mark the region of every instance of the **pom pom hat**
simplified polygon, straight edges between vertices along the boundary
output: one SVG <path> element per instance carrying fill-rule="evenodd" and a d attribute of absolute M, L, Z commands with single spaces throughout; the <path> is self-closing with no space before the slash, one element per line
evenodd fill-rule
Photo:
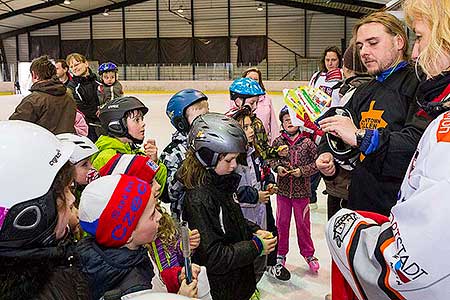
<path fill-rule="evenodd" d="M 117 174 L 124 174 L 136 177 L 148 183 L 151 183 L 155 175 L 159 171 L 159 166 L 155 163 L 148 157 L 142 155 L 122 154 L 117 154 L 108 161 L 108 163 L 99 170 L 100 175 L 103 176 Z"/>
<path fill-rule="evenodd" d="M 151 188 L 150 184 L 135 177 L 124 175 L 109 175 L 98 179 L 89 184 L 82 193 L 79 209 L 80 224 L 83 230 L 95 237 L 98 244 L 106 247 L 117 248 L 126 244 L 136 227 L 138 222 L 148 203 L 151 193 Z"/>

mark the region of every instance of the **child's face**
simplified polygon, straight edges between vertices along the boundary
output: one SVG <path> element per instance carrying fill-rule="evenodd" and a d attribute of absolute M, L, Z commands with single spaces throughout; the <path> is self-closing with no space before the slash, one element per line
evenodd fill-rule
<path fill-rule="evenodd" d="M 131 113 L 131 115 L 127 117 L 127 123 L 128 133 L 134 138 L 138 140 L 143 140 L 145 135 L 145 125 L 143 117 L 142 111 L 138 110 L 136 110 Z"/>
<path fill-rule="evenodd" d="M 78 212 L 78 208 L 72 203 L 69 208 L 70 208 L 71 212 L 69 219 L 69 226 L 73 234 L 77 234 L 80 230 L 79 217 Z"/>
<path fill-rule="evenodd" d="M 75 200 L 75 198 L 71 191 L 70 186 L 69 186 L 64 189 L 65 199 L 57 198 L 57 205 L 58 217 L 57 224 L 55 228 L 56 239 L 60 240 L 66 235 L 67 231 L 67 226 L 69 223 L 72 215 L 71 208 Z"/>
<path fill-rule="evenodd" d="M 116 73 L 114 72 L 106 72 L 102 74 L 102 82 L 106 84 L 107 85 L 113 85 L 115 83 L 116 79 Z"/>
<path fill-rule="evenodd" d="M 69 67 L 73 75 L 74 74 L 76 76 L 84 76 L 88 75 L 88 68 L 89 66 L 87 61 L 85 62 L 81 62 L 74 59 L 71 59 L 70 63 L 69 61 Z"/>
<path fill-rule="evenodd" d="M 247 73 L 246 78 L 250 78 L 256 81 L 257 82 L 259 82 L 259 74 L 257 72 L 251 71 Z"/>
<path fill-rule="evenodd" d="M 254 96 L 249 98 L 248 98 L 243 101 L 243 99 L 239 98 L 238 97 L 235 101 L 236 106 L 240 108 L 244 105 L 249 107 L 251 112 L 253 113 L 257 108 L 258 100 L 259 100 L 259 96 Z"/>
<path fill-rule="evenodd" d="M 237 163 L 236 158 L 238 157 L 239 153 L 227 153 L 223 158 L 219 160 L 214 170 L 218 176 L 231 174 L 236 168 L 237 167 Z"/>
<path fill-rule="evenodd" d="M 250 117 L 246 116 L 243 121 L 243 122 L 242 126 L 247 138 L 248 142 L 248 143 L 252 143 L 252 142 L 254 138 L 254 131 L 252 126 L 252 122 Z"/>
<path fill-rule="evenodd" d="M 187 108 L 185 112 L 185 116 L 187 120 L 189 125 L 191 125 L 194 119 L 199 116 L 205 114 L 209 112 L 209 107 L 207 99 L 199 102 L 195 103 Z"/>
<path fill-rule="evenodd" d="M 156 208 L 156 200 L 154 196 L 152 191 L 151 195 L 146 207 L 141 216 L 139 220 L 135 229 L 132 234 L 132 244 L 136 246 L 146 245 L 144 244 L 150 243 L 154 240 L 158 231 L 159 223 L 160 218 L 161 220 L 161 214 Z"/>
<path fill-rule="evenodd" d="M 92 169 L 92 164 L 90 160 L 90 158 L 86 158 L 75 164 L 75 182 L 78 184 L 82 185 L 86 185 L 88 184 L 87 177 L 88 172 Z"/>
<path fill-rule="evenodd" d="M 297 126 L 293 126 L 291 120 L 290 116 L 289 114 L 285 114 L 282 119 L 283 120 L 282 125 L 283 129 L 289 134 L 294 134 L 298 131 L 299 127 Z"/>

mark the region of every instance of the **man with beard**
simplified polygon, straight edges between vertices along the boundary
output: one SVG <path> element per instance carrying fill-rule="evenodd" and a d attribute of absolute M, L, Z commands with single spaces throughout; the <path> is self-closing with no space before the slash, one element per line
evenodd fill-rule
<path fill-rule="evenodd" d="M 396 202 L 398 191 L 412 155 L 424 128 L 419 121 L 409 127 L 407 134 L 399 134 L 418 109 L 415 99 L 415 95 L 418 83 L 418 79 L 414 70 L 407 62 L 408 39 L 402 23 L 392 15 L 386 12 L 376 12 L 366 17 L 355 25 L 353 32 L 362 61 L 370 75 L 376 76 L 373 80 L 359 87 L 345 107 L 354 113 L 353 122 L 350 118 L 342 116 L 335 116 L 327 118 L 319 122 L 321 129 L 340 138 L 347 144 L 361 150 L 361 162 L 352 172 L 352 178 L 349 190 L 348 208 L 352 209 L 370 211 L 388 216 L 391 208 Z M 320 155 L 315 163 L 322 174 L 329 178 L 334 178 L 339 173 L 339 167 L 335 164 L 332 152 L 324 139 L 319 151 Z"/>

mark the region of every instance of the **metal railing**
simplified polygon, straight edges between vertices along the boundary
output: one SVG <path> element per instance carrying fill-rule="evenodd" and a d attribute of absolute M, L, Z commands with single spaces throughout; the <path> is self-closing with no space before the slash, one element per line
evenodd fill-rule
<path fill-rule="evenodd" d="M 255 65 L 248 65 L 225 63 L 213 63 L 209 64 L 194 64 L 195 76 L 193 76 L 193 68 L 192 64 L 163 64 L 159 65 L 153 64 L 125 65 L 119 65 L 119 76 L 120 80 L 202 80 L 231 80 L 240 77 L 244 70 Z M 269 64 L 269 77 L 266 76 L 266 62 L 264 61 L 260 64 L 256 66 L 261 70 L 264 80 L 309 80 L 311 76 L 318 69 L 318 59 L 307 59 L 295 57 L 292 61 L 281 63 L 273 62 Z M 14 64 L 0 65 L 0 81 L 15 81 L 17 77 L 17 66 Z M 92 62 L 91 66 L 94 71 L 97 69 L 96 64 Z"/>

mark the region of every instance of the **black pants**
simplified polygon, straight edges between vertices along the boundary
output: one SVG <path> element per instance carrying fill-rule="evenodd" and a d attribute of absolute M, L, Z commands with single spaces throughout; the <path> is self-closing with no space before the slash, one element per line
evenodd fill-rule
<path fill-rule="evenodd" d="M 317 203 L 317 189 L 321 179 L 320 173 L 316 173 L 310 177 L 311 187 L 311 192 L 310 203 Z"/>
<path fill-rule="evenodd" d="M 333 196 L 329 194 L 327 200 L 327 210 L 328 220 L 339 210 L 342 208 L 346 208 L 347 206 L 347 200 L 334 196 Z"/>

